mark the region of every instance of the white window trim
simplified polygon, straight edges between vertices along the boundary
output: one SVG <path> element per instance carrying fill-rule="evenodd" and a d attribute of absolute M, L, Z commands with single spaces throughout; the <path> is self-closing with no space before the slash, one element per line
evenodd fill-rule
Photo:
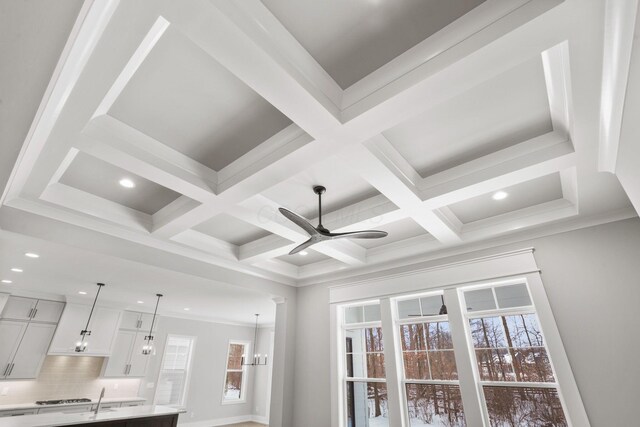
<path fill-rule="evenodd" d="M 243 365 L 241 370 L 242 374 L 241 393 L 239 399 L 225 399 L 225 392 L 224 394 L 227 378 L 227 373 L 230 371 L 227 369 L 230 351 L 230 347 L 232 344 L 243 345 L 245 350 L 244 354 L 246 354 L 245 361 L 250 360 L 249 356 L 252 350 L 250 341 L 232 339 L 228 341 L 224 369 L 224 375 L 222 387 L 222 397 L 221 404 L 225 405 L 244 404 L 248 401 L 246 399 L 248 383 L 248 370 L 246 365 Z"/>
<path fill-rule="evenodd" d="M 387 340 L 393 337 L 393 346 L 385 346 L 385 359 L 387 363 L 387 387 L 390 416 L 395 417 L 391 410 L 395 406 L 399 414 L 405 413 L 404 408 L 398 408 L 396 400 L 401 396 L 401 372 L 394 372 L 398 364 L 391 367 L 391 360 L 398 358 L 393 319 L 397 316 L 392 315 L 394 308 L 388 296 L 400 297 L 404 294 L 443 291 L 449 314 L 449 319 L 455 346 L 461 348 L 467 346 L 465 315 L 461 310 L 460 297 L 457 288 L 501 283 L 512 280 L 526 281 L 546 342 L 556 375 L 559 392 L 569 427 L 591 427 L 554 318 L 533 254 L 533 248 L 496 255 L 387 277 L 372 279 L 369 284 L 362 282 L 330 288 L 330 337 L 332 404 L 332 427 L 345 427 L 344 380 L 344 365 L 341 355 L 344 351 L 342 327 L 344 306 L 360 304 L 379 297 L 381 306 L 383 334 Z M 461 390 L 468 427 L 488 427 L 488 421 L 483 417 L 482 402 L 478 400 L 479 390 L 474 393 L 466 393 Z M 459 351 L 455 353 L 460 383 L 474 375 L 477 368 L 469 352 Z M 405 427 L 409 425 L 404 416 L 400 414 L 399 419 L 390 419 L 390 424 Z"/>
<path fill-rule="evenodd" d="M 187 373 L 184 388 L 182 395 L 182 399 L 179 405 L 170 405 L 179 409 L 185 409 L 187 405 L 189 388 L 190 388 L 191 373 L 192 362 L 196 344 L 197 337 L 177 334 L 167 334 L 164 345 L 160 367 L 156 380 L 156 386 L 153 401 L 155 406 L 157 401 L 158 386 L 161 373 L 163 369 L 166 352 L 166 348 L 170 337 L 185 338 L 191 340 L 191 346 L 187 363 L 186 371 Z"/>

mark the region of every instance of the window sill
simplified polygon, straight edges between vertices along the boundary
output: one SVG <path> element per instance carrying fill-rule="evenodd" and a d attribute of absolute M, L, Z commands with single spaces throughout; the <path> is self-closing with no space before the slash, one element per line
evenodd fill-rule
<path fill-rule="evenodd" d="M 223 400 L 221 404 L 224 405 L 244 404 L 246 403 L 246 399 L 241 399 L 239 400 Z"/>

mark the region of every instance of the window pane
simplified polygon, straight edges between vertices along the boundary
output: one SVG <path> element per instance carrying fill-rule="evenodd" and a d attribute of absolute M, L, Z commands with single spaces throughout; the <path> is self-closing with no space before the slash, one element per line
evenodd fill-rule
<path fill-rule="evenodd" d="M 442 297 L 439 295 L 434 296 L 424 297 L 420 299 L 422 310 L 422 316 L 440 315 L 440 310 L 443 304 Z"/>
<path fill-rule="evenodd" d="M 471 312 L 476 311 L 492 309 L 496 308 L 492 290 L 491 288 L 482 289 L 464 292 L 465 301 L 467 306 L 467 311 Z"/>
<path fill-rule="evenodd" d="M 403 353 L 403 359 L 405 371 L 405 379 L 431 379 L 428 362 L 428 356 L 426 351 L 407 351 Z"/>
<path fill-rule="evenodd" d="M 472 336 L 475 348 L 504 348 L 508 346 L 505 338 L 502 321 L 502 317 L 487 317 L 485 318 L 471 319 L 470 322 Z"/>
<path fill-rule="evenodd" d="M 244 353 L 244 345 L 240 344 L 229 344 L 229 357 L 227 367 L 227 369 L 242 369 L 242 357 Z"/>
<path fill-rule="evenodd" d="M 402 345 L 402 350 L 425 350 L 427 349 L 425 337 L 425 324 L 413 324 L 409 325 L 400 325 L 400 333 Z"/>
<path fill-rule="evenodd" d="M 453 349 L 453 344 L 448 322 L 435 322 L 428 324 L 427 335 L 427 341 L 429 349 Z"/>
<path fill-rule="evenodd" d="M 432 379 L 437 380 L 457 380 L 458 378 L 455 358 L 453 350 L 446 350 L 444 351 L 429 351 L 428 354 Z"/>
<path fill-rule="evenodd" d="M 382 330 L 381 326 L 376 328 L 368 328 L 364 329 L 366 346 L 366 352 L 378 352 L 383 351 L 383 345 Z"/>
<path fill-rule="evenodd" d="M 385 378 L 382 329 L 378 327 L 373 328 L 366 328 L 350 329 L 345 331 L 346 337 L 346 368 L 348 377 L 365 378 Z"/>
<path fill-rule="evenodd" d="M 522 349 L 513 349 L 513 363 L 516 375 L 516 381 L 531 382 L 554 382 L 555 380 L 547 353 L 544 348 L 539 348 L 533 347 Z"/>
<path fill-rule="evenodd" d="M 379 304 L 374 304 L 376 305 L 368 305 L 364 306 L 364 318 L 366 322 L 381 321 L 380 306 Z"/>
<path fill-rule="evenodd" d="M 385 427 L 389 426 L 387 397 L 387 389 L 385 383 L 347 382 L 347 427 Z"/>
<path fill-rule="evenodd" d="M 514 285 L 496 287 L 495 290 L 497 300 L 500 308 L 507 308 L 528 306 L 532 305 L 526 284 L 516 284 Z"/>
<path fill-rule="evenodd" d="M 398 301 L 398 315 L 400 319 L 404 319 L 412 317 L 417 317 L 421 316 L 421 313 L 419 299 L 412 299 L 410 300 L 402 300 Z"/>
<path fill-rule="evenodd" d="M 498 427 L 508 426 L 513 427 L 564 427 L 568 426 L 558 395 L 557 390 L 525 387 L 495 387 L 483 386 L 491 427 Z"/>
<path fill-rule="evenodd" d="M 349 324 L 350 323 L 360 323 L 364 321 L 364 314 L 362 305 L 355 307 L 345 307 L 345 323 Z"/>
<path fill-rule="evenodd" d="M 224 398 L 226 400 L 240 400 L 241 396 L 242 377 L 243 373 L 241 372 L 227 372 L 226 383 L 225 381 Z"/>
<path fill-rule="evenodd" d="M 503 325 L 507 334 L 507 339 L 511 341 L 510 347 L 543 347 L 544 345 L 542 334 L 535 315 L 531 314 L 522 314 L 524 315 L 508 316 L 504 316 Z"/>
<path fill-rule="evenodd" d="M 451 385 L 413 384 L 406 384 L 407 401 L 410 424 L 411 427 L 434 426 L 464 427 L 466 424 L 459 387 Z"/>
<path fill-rule="evenodd" d="M 372 353 L 366 355 L 367 365 L 367 371 L 366 378 L 384 378 L 386 377 L 384 361 L 384 353 Z"/>
<path fill-rule="evenodd" d="M 481 380 L 486 381 L 515 381 L 515 375 L 512 363 L 512 357 L 507 349 L 489 349 L 485 350 L 476 350 L 476 357 Z"/>

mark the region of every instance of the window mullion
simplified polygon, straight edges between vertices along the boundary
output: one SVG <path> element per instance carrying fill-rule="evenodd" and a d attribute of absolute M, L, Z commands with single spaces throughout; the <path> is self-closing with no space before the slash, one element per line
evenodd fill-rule
<path fill-rule="evenodd" d="M 461 309 L 460 298 L 457 290 L 453 289 L 444 290 L 444 298 L 446 303 L 449 319 L 449 326 L 455 351 L 454 352 L 460 384 L 460 391 L 463 403 L 466 421 L 468 427 L 484 427 L 484 421 L 485 417 L 482 409 L 480 389 L 476 383 L 474 368 L 474 364 L 471 353 L 473 349 L 469 348 L 469 342 L 466 335 L 465 317 Z"/>
<path fill-rule="evenodd" d="M 397 346 L 395 344 L 397 340 L 394 339 L 395 335 L 393 309 L 392 304 L 389 298 L 382 298 L 380 301 L 381 319 L 384 343 L 385 368 L 387 383 L 387 393 L 389 417 L 389 426 L 406 426 L 403 415 L 401 383 L 401 367 L 402 359 L 399 355 Z"/>

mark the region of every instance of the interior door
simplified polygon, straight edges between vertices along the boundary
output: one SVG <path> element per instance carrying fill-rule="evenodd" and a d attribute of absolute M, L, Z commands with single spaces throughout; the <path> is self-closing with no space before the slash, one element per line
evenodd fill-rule
<path fill-rule="evenodd" d="M 121 330 L 118 333 L 112 353 L 107 362 L 104 374 L 105 377 L 122 377 L 127 375 L 128 371 L 129 362 L 133 345 L 136 338 L 136 332 L 132 331 Z"/>
<path fill-rule="evenodd" d="M 64 303 L 62 302 L 46 300 L 38 300 L 33 314 L 32 321 L 44 322 L 57 323 L 59 320 L 62 313 L 64 307 Z"/>
<path fill-rule="evenodd" d="M 6 320 L 0 320 L 0 378 L 5 378 L 6 373 L 10 370 L 10 365 L 14 357 L 21 340 L 27 327 L 27 323 L 25 322 Z"/>
<path fill-rule="evenodd" d="M 13 365 L 7 378 L 10 379 L 29 379 L 36 378 L 45 357 L 56 327 L 56 324 L 40 323 L 29 323 L 13 359 L 12 364 Z"/>
<path fill-rule="evenodd" d="M 141 377 L 145 375 L 147 363 L 150 355 L 142 355 L 142 348 L 145 343 L 144 338 L 149 332 L 137 332 L 133 345 L 130 360 L 130 367 L 129 371 L 128 376 L 135 377 Z"/>
<path fill-rule="evenodd" d="M 25 320 L 30 320 L 30 317 L 36 305 L 37 301 L 36 299 L 22 297 L 10 296 L 0 316 L 4 319 Z"/>

